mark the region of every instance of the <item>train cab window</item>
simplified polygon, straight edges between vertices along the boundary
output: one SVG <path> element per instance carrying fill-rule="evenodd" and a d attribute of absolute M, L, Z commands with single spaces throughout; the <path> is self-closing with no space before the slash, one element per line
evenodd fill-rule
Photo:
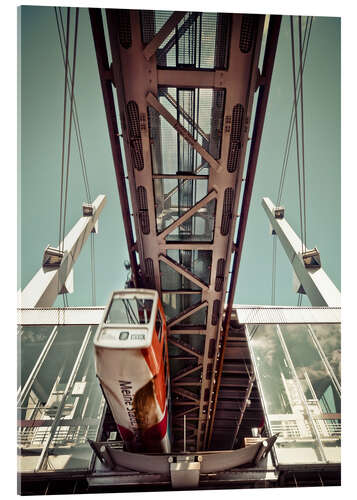
<path fill-rule="evenodd" d="M 157 314 L 155 326 L 159 342 L 161 342 L 162 334 L 162 320 L 160 312 L 160 311 L 158 308 Z"/>
<path fill-rule="evenodd" d="M 145 324 L 149 323 L 153 304 L 153 300 L 149 299 L 145 299 L 138 297 L 128 298 L 118 297 L 114 297 L 111 304 L 106 318 L 105 323 L 132 324 Z"/>

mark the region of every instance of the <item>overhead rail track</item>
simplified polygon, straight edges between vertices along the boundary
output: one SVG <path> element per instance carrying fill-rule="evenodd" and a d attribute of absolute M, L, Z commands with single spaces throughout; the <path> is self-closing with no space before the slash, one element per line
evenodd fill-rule
<path fill-rule="evenodd" d="M 218 388 L 217 375 L 222 356 L 222 321 L 226 298 L 232 253 L 243 244 L 244 233 L 241 229 L 236 245 L 234 240 L 249 128 L 255 91 L 260 87 L 264 90 L 259 100 L 250 154 L 253 158 L 248 169 L 250 195 L 245 191 L 243 209 L 247 215 L 264 117 L 274 58 L 271 46 L 279 31 L 280 17 L 273 15 L 266 51 L 269 61 L 260 76 L 258 66 L 265 16 L 254 15 L 122 10 L 105 10 L 112 61 L 109 65 L 107 43 L 100 9 L 89 9 L 103 94 L 134 281 L 160 292 L 168 321 L 169 349 L 172 386 L 173 450 L 181 451 L 183 444 L 183 417 L 186 416 L 188 432 L 186 442 L 188 450 L 207 450 L 214 417 L 214 406 Z M 135 244 L 130 219 L 113 92 L 115 86 L 121 125 L 136 238 Z M 231 285 L 229 298 L 235 294 Z"/>

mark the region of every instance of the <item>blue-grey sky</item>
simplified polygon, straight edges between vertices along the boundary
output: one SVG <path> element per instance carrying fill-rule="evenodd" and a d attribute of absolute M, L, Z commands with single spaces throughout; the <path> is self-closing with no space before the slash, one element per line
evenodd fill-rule
<path fill-rule="evenodd" d="M 21 269 L 19 286 L 24 287 L 41 265 L 43 251 L 47 244 L 58 245 L 64 72 L 57 32 L 54 9 L 50 7 L 22 7 L 20 16 L 21 98 L 20 187 Z M 312 27 L 310 43 L 304 75 L 305 153 L 307 196 L 307 242 L 310 247 L 319 247 L 324 268 L 336 285 L 340 288 L 340 24 L 339 18 L 315 17 Z M 127 258 L 127 253 L 119 201 L 88 13 L 87 9 L 80 9 L 78 49 L 75 92 L 91 191 L 94 197 L 100 193 L 107 194 L 107 203 L 99 220 L 99 234 L 95 236 L 96 262 L 96 287 L 97 305 L 105 304 L 112 290 L 123 287 L 126 279 L 123 263 Z M 267 196 L 276 201 L 293 96 L 289 20 L 283 18 L 251 205 L 236 294 L 236 303 L 270 304 L 271 297 L 272 243 L 268 222 L 261 205 L 261 197 Z M 77 146 L 73 134 L 67 220 L 66 228 L 70 229 L 81 214 L 81 207 L 85 194 Z M 70 305 L 91 305 L 90 247 L 88 243 L 75 266 L 74 277 L 75 292 L 67 298 Z M 289 223 L 299 233 L 299 217 L 296 152 L 292 147 L 282 200 Z M 298 297 L 292 292 L 292 272 L 286 257 L 278 244 L 277 262 L 276 304 L 295 305 Z"/>

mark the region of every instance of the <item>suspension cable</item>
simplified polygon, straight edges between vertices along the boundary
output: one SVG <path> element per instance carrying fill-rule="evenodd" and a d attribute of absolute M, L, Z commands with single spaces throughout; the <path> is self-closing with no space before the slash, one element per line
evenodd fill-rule
<path fill-rule="evenodd" d="M 68 136 L 67 157 L 66 172 L 65 195 L 64 211 L 63 228 L 63 240 L 64 242 L 66 220 L 67 210 L 68 188 L 69 168 L 70 162 L 71 140 L 71 136 L 73 112 L 73 102 L 74 92 L 75 74 L 76 64 L 77 44 L 78 26 L 79 8 L 76 8 L 75 28 L 74 39 L 73 59 L 72 70 L 72 82 L 71 91 L 70 110 L 69 129 Z"/>
<path fill-rule="evenodd" d="M 303 86 L 302 81 L 307 55 L 311 32 L 313 17 L 307 19 L 305 27 L 303 40 L 301 44 L 301 17 L 299 17 L 299 45 L 300 63 L 296 87 L 297 91 L 296 104 L 300 99 L 301 111 L 302 137 L 302 157 L 303 165 L 302 169 L 303 175 L 303 203 L 299 197 L 300 205 L 300 215 L 303 206 L 304 224 L 302 224 L 302 218 L 300 218 L 301 224 L 301 238 L 303 246 L 306 248 L 306 204 L 305 161 L 303 117 Z M 286 174 L 293 134 L 297 119 L 297 108 L 294 100 L 292 107 L 290 117 L 287 137 L 284 150 L 282 170 L 280 180 L 277 199 L 277 206 L 280 206 Z M 273 238 L 273 252 L 272 275 L 272 291 L 271 300 L 273 306 L 275 304 L 276 270 L 276 250 L 277 238 Z M 299 293 L 299 300 L 301 305 L 302 298 Z"/>
<path fill-rule="evenodd" d="M 303 223 L 302 210 L 301 187 L 300 162 L 299 145 L 299 135 L 297 115 L 297 95 L 296 84 L 295 61 L 295 54 L 294 35 L 293 16 L 290 16 L 291 45 L 292 57 L 292 67 L 293 77 L 294 97 L 295 119 L 296 145 L 297 159 L 298 181 L 299 207 L 300 215 L 300 227 L 302 247 L 302 252 L 304 251 L 303 242 Z"/>
<path fill-rule="evenodd" d="M 273 235 L 273 254 L 272 273 L 272 289 L 271 304 L 275 306 L 275 299 L 276 281 L 276 264 L 277 244 L 277 239 L 276 235 Z"/>
<path fill-rule="evenodd" d="M 90 258 L 91 266 L 92 286 L 92 305 L 95 306 L 96 304 L 96 285 L 95 264 L 95 256 L 94 239 L 94 235 L 95 234 L 91 233 L 91 251 Z"/>
<path fill-rule="evenodd" d="M 88 203 L 92 202 L 85 159 L 83 143 L 79 121 L 78 111 L 74 91 L 75 73 L 76 65 L 78 29 L 79 9 L 76 10 L 73 57 L 72 72 L 69 60 L 69 43 L 70 21 L 70 7 L 67 11 L 67 26 L 65 31 L 61 8 L 54 7 L 62 58 L 65 69 L 65 86 L 64 109 L 63 127 L 62 148 L 61 181 L 60 223 L 59 236 L 59 249 L 62 241 L 62 249 L 63 251 L 65 232 L 65 227 L 67 208 L 68 185 L 71 143 L 71 135 L 72 121 L 74 125 L 76 137 L 81 165 L 86 197 Z M 94 241 L 93 234 L 91 234 L 91 254 L 90 258 L 91 262 L 92 290 L 92 304 L 96 304 L 95 256 L 94 253 Z M 71 95 L 70 106 L 70 113 L 68 139 L 66 173 L 64 169 L 66 123 L 67 93 Z M 68 307 L 68 297 L 67 293 L 62 293 L 64 307 Z M 66 174 L 65 192 L 64 209 L 63 206 L 63 183 Z"/>
<path fill-rule="evenodd" d="M 292 105 L 289 124 L 287 137 L 285 147 L 283 158 L 283 163 L 279 186 L 277 198 L 277 205 L 280 205 L 282 196 L 283 188 L 285 180 L 288 161 L 289 157 L 292 138 L 294 127 L 294 101 Z M 305 50 L 304 58 L 302 68 L 302 72 L 304 71 L 307 54 L 310 38 L 313 16 L 310 19 L 310 25 L 308 20 L 305 28 L 303 46 L 303 51 Z M 297 98 L 299 102 L 300 96 L 300 72 L 298 78 L 298 96 Z"/>
<path fill-rule="evenodd" d="M 69 41 L 70 12 L 70 8 L 68 7 L 67 12 L 66 42 L 65 61 L 65 81 L 64 96 L 63 119 L 62 142 L 61 172 L 60 193 L 60 203 L 59 226 L 59 242 L 58 246 L 60 250 L 62 231 L 62 216 L 63 194 L 63 187 L 64 169 L 65 147 L 66 125 L 67 94 L 67 83 L 68 63 Z"/>
<path fill-rule="evenodd" d="M 77 142 L 80 160 L 81 162 L 83 179 L 88 204 L 92 202 L 92 198 L 91 196 L 85 159 L 83 143 L 81 132 L 78 112 L 75 94 L 73 99 L 74 111 L 74 123 Z M 59 13 L 60 21 L 59 21 L 56 7 L 54 7 L 55 11 L 57 27 L 59 38 L 63 62 L 65 63 L 64 44 L 65 35 L 64 26 L 61 9 L 59 7 Z M 69 77 L 67 81 L 68 90 L 72 84 L 71 72 L 69 72 Z M 71 66 L 69 63 L 69 70 L 71 70 Z"/>
<path fill-rule="evenodd" d="M 299 42 L 300 64 L 300 89 L 301 121 L 301 140 L 302 152 L 301 150 L 302 156 L 302 166 L 303 202 L 304 229 L 304 246 L 306 251 L 306 243 L 307 245 L 306 236 L 306 196 L 305 173 L 305 159 L 304 136 L 304 123 L 303 90 L 303 82 L 302 59 L 301 26 L 301 16 L 299 16 Z"/>

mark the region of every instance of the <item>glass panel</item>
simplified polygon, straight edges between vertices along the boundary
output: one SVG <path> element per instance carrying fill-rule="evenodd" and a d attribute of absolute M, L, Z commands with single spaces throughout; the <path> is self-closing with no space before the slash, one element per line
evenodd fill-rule
<path fill-rule="evenodd" d="M 311 338 L 307 325 L 302 325 L 281 325 L 280 327 L 283 335 L 298 377 L 304 390 L 305 396 L 308 401 L 316 404 L 319 409 L 319 402 L 325 392 L 332 384 L 331 378 L 320 356 L 316 347 Z M 333 385 L 332 391 L 334 396 L 330 403 L 325 402 L 326 413 L 333 413 L 340 412 L 340 396 Z"/>
<path fill-rule="evenodd" d="M 323 351 L 329 362 L 331 367 L 340 383 L 341 383 L 341 328 L 340 324 L 312 324 L 311 327 L 316 336 Z"/>
<path fill-rule="evenodd" d="M 54 327 L 52 326 L 22 326 L 22 334 L 19 338 L 18 347 L 18 387 L 23 387 L 27 380 L 34 366 L 50 335 Z"/>
<path fill-rule="evenodd" d="M 114 297 L 110 306 L 105 322 L 108 324 L 112 323 L 125 324 L 145 324 L 149 323 L 150 319 L 153 302 L 151 299 L 126 298 Z"/>
<path fill-rule="evenodd" d="M 158 337 L 159 342 L 161 342 L 162 334 L 162 321 L 160 311 L 158 308 L 158 313 L 157 313 L 155 325 L 156 333 Z M 165 357 L 164 358 L 165 360 Z"/>
<path fill-rule="evenodd" d="M 92 456 L 92 451 L 86 439 L 96 439 L 104 406 L 104 400 L 95 376 L 93 349 L 92 341 L 96 327 L 92 327 L 89 335 L 87 326 L 60 326 L 56 337 L 32 385 L 29 396 L 18 410 L 18 467 L 20 472 L 34 472 L 38 466 L 42 449 L 47 449 L 40 471 L 53 471 L 66 469 L 79 470 L 88 470 Z"/>
<path fill-rule="evenodd" d="M 340 395 L 312 339 L 307 325 L 281 325 L 281 330 L 302 388 L 303 388 L 305 397 L 309 412 L 315 422 L 316 427 L 323 444 L 328 459 L 332 461 L 339 461 L 340 451 L 340 433 L 341 419 L 335 416 L 340 416 L 341 410 L 341 400 Z M 336 418 L 330 418 L 333 414 Z"/>
<path fill-rule="evenodd" d="M 294 463 L 315 463 L 323 461 L 314 429 L 309 418 L 300 389 L 290 366 L 289 360 L 286 356 L 280 341 L 276 325 L 248 325 L 251 346 L 266 415 L 272 434 L 280 433 L 275 446 L 279 463 L 285 464 Z"/>

